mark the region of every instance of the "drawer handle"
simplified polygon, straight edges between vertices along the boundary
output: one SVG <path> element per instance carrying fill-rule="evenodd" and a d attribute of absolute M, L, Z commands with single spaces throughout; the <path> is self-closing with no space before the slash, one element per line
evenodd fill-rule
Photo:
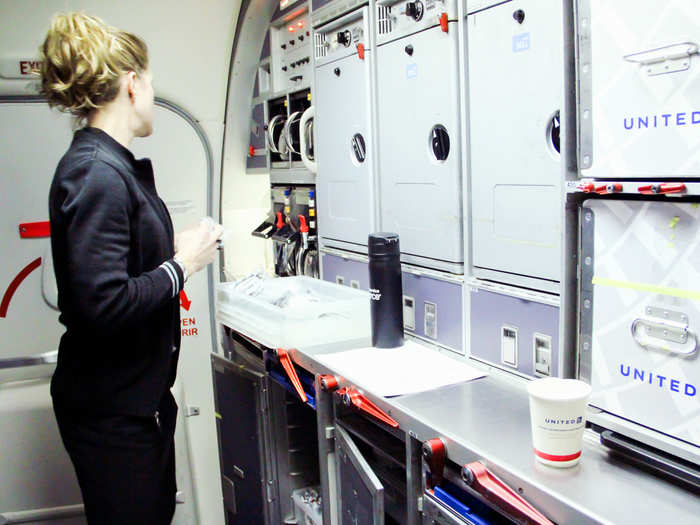
<path fill-rule="evenodd" d="M 491 502 L 516 518 L 524 519 L 528 523 L 533 523 L 539 525 L 553 525 L 553 523 L 502 481 L 494 475 L 480 462 L 476 461 L 465 465 L 462 470 L 462 478 L 469 486 Z"/>
<path fill-rule="evenodd" d="M 643 348 L 652 350 L 656 350 L 685 357 L 690 357 L 696 354 L 698 350 L 698 338 L 696 333 L 686 327 L 682 327 L 661 322 L 656 322 L 649 319 L 642 318 L 638 318 L 633 321 L 631 328 L 632 335 L 636 343 Z M 665 345 L 655 343 L 649 339 L 655 336 L 646 337 L 642 334 L 649 331 L 672 332 L 676 334 L 676 340 L 672 337 L 665 337 L 661 335 L 660 339 L 665 340 L 679 344 L 684 344 L 688 341 L 694 341 L 692 348 L 685 350 L 672 349 Z"/>
<path fill-rule="evenodd" d="M 300 381 L 288 352 L 284 349 L 278 348 L 276 352 L 280 362 L 295 390 L 303 402 L 306 403 L 308 399 Z"/>
<path fill-rule="evenodd" d="M 380 421 L 394 428 L 398 428 L 399 424 L 387 414 L 354 388 L 347 388 L 342 394 L 343 403 L 347 406 L 353 406 L 361 411 L 370 415 Z M 341 396 L 341 391 L 336 392 Z"/>

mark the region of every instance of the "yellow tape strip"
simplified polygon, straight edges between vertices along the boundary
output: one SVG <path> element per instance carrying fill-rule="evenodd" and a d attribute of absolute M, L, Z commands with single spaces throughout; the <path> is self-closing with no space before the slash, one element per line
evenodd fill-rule
<path fill-rule="evenodd" d="M 671 296 L 689 299 L 700 300 L 700 291 L 696 290 L 690 290 L 661 286 L 645 283 L 623 281 L 610 279 L 594 276 L 592 280 L 592 284 L 597 285 L 619 288 L 629 289 L 637 291 L 654 293 L 658 294 Z"/>
<path fill-rule="evenodd" d="M 222 418 L 221 414 L 220 414 L 217 412 L 215 412 L 215 416 L 216 418 L 221 420 Z"/>

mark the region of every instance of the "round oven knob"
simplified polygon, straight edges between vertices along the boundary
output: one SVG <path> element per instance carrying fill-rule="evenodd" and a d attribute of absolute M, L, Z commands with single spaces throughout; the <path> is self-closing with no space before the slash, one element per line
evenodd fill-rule
<path fill-rule="evenodd" d="M 408 2 L 405 6 L 405 14 L 410 17 L 417 21 L 421 20 L 423 16 L 424 11 L 424 7 L 421 1 L 416 1 L 414 2 Z"/>
<path fill-rule="evenodd" d="M 350 45 L 351 41 L 351 36 L 350 31 L 346 30 L 344 31 L 338 32 L 336 36 L 338 44 L 347 47 Z"/>

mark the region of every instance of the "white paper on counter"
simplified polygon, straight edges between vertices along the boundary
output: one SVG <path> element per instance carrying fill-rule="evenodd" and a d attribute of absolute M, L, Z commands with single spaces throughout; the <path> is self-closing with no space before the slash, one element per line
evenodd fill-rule
<path fill-rule="evenodd" d="M 378 396 L 389 397 L 426 391 L 445 386 L 477 379 L 488 375 L 483 371 L 452 359 L 408 339 L 403 346 L 391 349 L 370 347 L 329 354 L 316 355 L 316 359 L 333 370 L 336 374 L 369 391 Z"/>

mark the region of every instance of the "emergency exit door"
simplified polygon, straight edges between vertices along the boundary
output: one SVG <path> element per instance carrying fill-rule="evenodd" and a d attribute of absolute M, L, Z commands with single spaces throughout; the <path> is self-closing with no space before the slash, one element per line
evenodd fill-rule
<path fill-rule="evenodd" d="M 364 60 L 356 53 L 318 67 L 315 73 L 315 120 L 314 124 L 315 148 L 318 166 L 317 180 L 319 223 L 319 232 L 324 244 L 344 247 L 343 242 L 366 246 L 369 232 L 374 231 L 373 145 L 370 122 L 370 64 L 372 56 L 371 50 L 364 50 Z"/>
<path fill-rule="evenodd" d="M 463 252 L 460 151 L 459 84 L 457 23 L 451 22 L 447 33 L 437 26 L 380 46 L 377 52 L 378 108 L 381 216 L 382 230 L 399 233 L 402 254 L 421 258 L 420 264 L 455 271 L 463 262 Z"/>
<path fill-rule="evenodd" d="M 0 439 L 4 452 L 0 457 L 0 519 L 37 525 L 75 525 L 85 523 L 82 515 L 81 497 L 73 469 L 59 436 L 53 413 L 49 384 L 59 340 L 65 328 L 58 323 L 57 294 L 50 254 L 50 232 L 48 226 L 48 192 L 57 163 L 70 144 L 72 137 L 71 116 L 50 109 L 39 97 L 0 98 L 0 245 L 2 249 L 0 260 Z M 211 287 L 206 272 L 200 272 L 189 280 L 185 295 L 181 296 L 183 331 L 178 378 L 173 391 L 180 407 L 176 432 L 177 485 L 180 493 L 173 524 L 222 521 L 224 514 L 218 509 L 197 509 L 196 499 L 200 491 L 219 491 L 218 454 L 206 444 L 216 440 L 211 378 L 208 368 L 208 355 L 212 348 L 209 291 Z M 132 150 L 137 157 L 147 156 L 153 159 L 158 189 L 170 212 L 177 232 L 207 215 L 210 178 L 208 154 L 200 130 L 183 110 L 157 99 L 154 114 L 155 133 L 151 138 L 134 141 Z M 212 477 L 200 475 L 195 486 L 189 466 L 192 462 Z M 200 411 L 197 417 L 186 417 L 188 401 Z"/>

